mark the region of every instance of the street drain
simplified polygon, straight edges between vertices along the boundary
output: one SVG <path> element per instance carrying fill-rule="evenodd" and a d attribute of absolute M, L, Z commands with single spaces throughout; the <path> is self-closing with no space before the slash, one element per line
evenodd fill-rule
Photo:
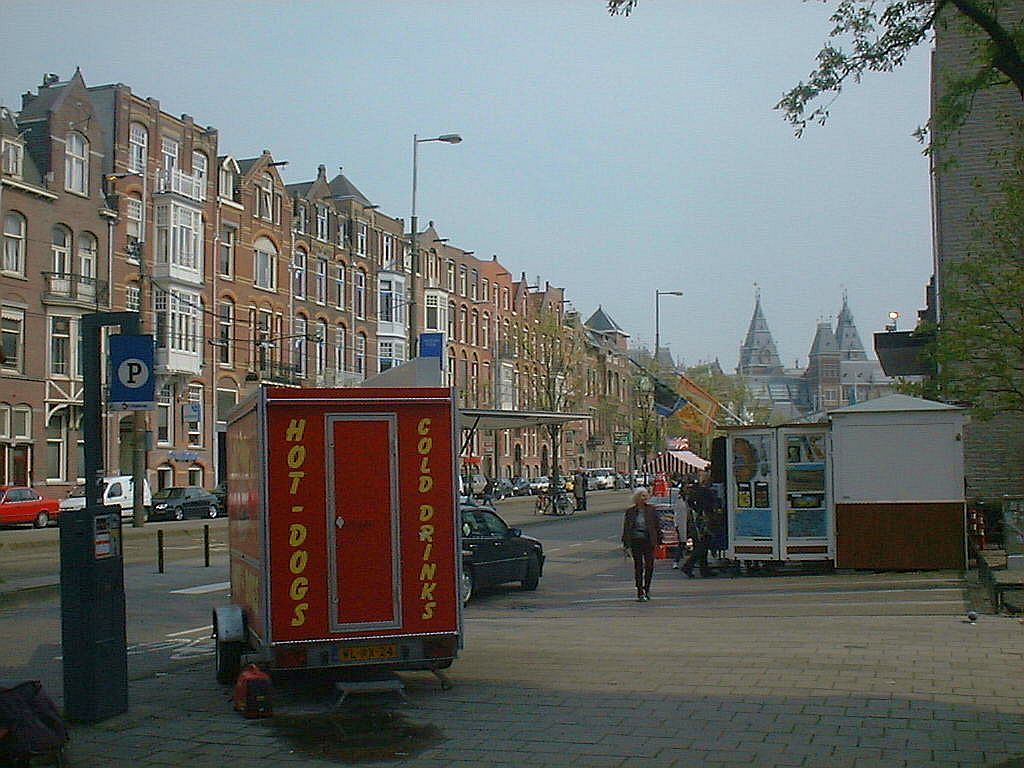
<path fill-rule="evenodd" d="M 418 725 L 410 722 L 401 714 L 377 707 L 358 711 L 295 715 L 276 715 L 265 722 L 289 742 L 294 750 L 314 758 L 327 759 L 348 763 L 371 762 L 414 755 L 438 743 L 441 738 L 441 730 L 433 725 Z"/>

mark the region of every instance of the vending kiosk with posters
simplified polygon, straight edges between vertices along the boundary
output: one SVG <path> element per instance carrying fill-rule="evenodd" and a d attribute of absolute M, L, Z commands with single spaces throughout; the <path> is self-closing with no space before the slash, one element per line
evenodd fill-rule
<path fill-rule="evenodd" d="M 729 545 L 726 556 L 740 562 L 834 560 L 835 537 L 828 454 L 828 424 L 808 424 L 776 427 L 765 426 L 733 428 L 728 433 L 726 481 L 728 505 Z"/>

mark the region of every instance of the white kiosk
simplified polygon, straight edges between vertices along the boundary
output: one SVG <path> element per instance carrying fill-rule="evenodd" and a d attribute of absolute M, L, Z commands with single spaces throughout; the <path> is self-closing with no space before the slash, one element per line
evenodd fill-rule
<path fill-rule="evenodd" d="M 907 569 L 965 568 L 966 542 L 962 431 L 966 416 L 962 408 L 903 395 L 890 395 L 827 413 L 828 422 L 732 428 L 728 430 L 726 474 L 729 536 L 728 558 L 745 563 L 821 560 L 846 568 Z"/>

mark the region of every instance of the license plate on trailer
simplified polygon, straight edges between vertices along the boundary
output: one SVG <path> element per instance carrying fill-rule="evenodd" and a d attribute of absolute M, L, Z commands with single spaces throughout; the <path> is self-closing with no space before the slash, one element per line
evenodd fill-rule
<path fill-rule="evenodd" d="M 383 645 L 357 646 L 340 646 L 337 651 L 339 662 L 359 662 L 394 659 L 398 657 L 398 648 L 396 644 L 387 644 Z"/>

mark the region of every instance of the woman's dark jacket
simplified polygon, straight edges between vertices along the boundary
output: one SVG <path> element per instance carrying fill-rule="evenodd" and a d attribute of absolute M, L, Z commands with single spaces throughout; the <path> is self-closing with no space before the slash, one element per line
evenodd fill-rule
<path fill-rule="evenodd" d="M 649 505 L 643 505 L 642 512 L 645 516 L 647 537 L 649 548 L 653 548 L 660 543 L 661 534 L 659 516 L 653 507 Z M 639 511 L 637 506 L 632 506 L 625 512 L 623 524 L 622 541 L 625 546 L 630 546 L 632 542 L 632 530 L 634 521 Z"/>

